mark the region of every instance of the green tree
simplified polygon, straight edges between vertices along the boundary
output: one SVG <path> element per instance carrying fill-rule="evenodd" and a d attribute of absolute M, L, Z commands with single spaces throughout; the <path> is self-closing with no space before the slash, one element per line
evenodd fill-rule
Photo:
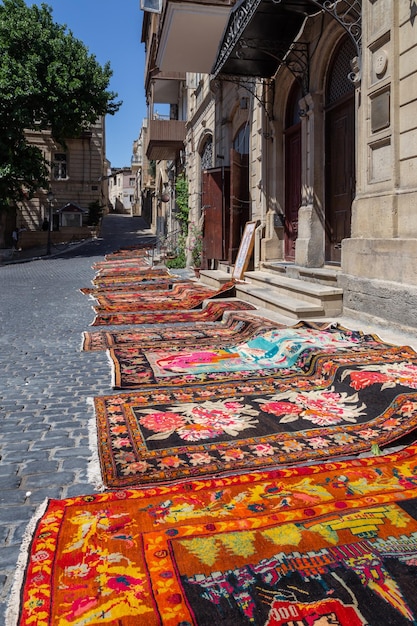
<path fill-rule="evenodd" d="M 100 204 L 101 203 L 97 200 L 92 202 L 88 205 L 88 224 L 92 226 L 97 226 L 102 218 L 104 206 Z"/>
<path fill-rule="evenodd" d="M 28 7 L 24 0 L 0 0 L 0 210 L 26 196 L 30 197 L 40 188 L 48 186 L 48 166 L 40 150 L 26 141 L 25 130 L 50 130 L 54 139 L 64 146 L 66 139 L 80 136 L 82 132 L 104 115 L 117 113 L 122 103 L 117 101 L 117 94 L 107 89 L 112 75 L 109 63 L 101 66 L 80 40 L 76 39 L 66 26 L 55 23 L 52 17 L 52 9 L 45 4 Z"/>

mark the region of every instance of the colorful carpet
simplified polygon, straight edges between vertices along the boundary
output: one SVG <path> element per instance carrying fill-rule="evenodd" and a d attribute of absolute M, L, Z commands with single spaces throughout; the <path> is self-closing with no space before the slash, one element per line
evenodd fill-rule
<path fill-rule="evenodd" d="M 180 385 L 186 383 L 195 383 L 200 384 L 207 381 L 238 380 L 247 378 L 279 376 L 286 377 L 304 373 L 306 364 L 313 354 L 327 354 L 329 359 L 343 352 L 363 352 L 373 359 L 373 351 L 389 347 L 374 336 L 346 329 L 336 325 L 323 324 L 320 330 L 307 323 L 301 323 L 293 327 L 271 327 L 270 323 L 263 328 L 259 326 L 254 336 L 242 339 L 237 344 L 232 340 L 228 343 L 224 337 L 217 339 L 213 338 L 209 346 L 205 347 L 197 340 L 193 346 L 186 347 L 181 342 L 163 346 L 159 348 L 155 345 L 146 350 L 141 346 L 118 346 L 108 350 L 113 366 L 113 387 L 124 389 L 154 385 Z"/>
<path fill-rule="evenodd" d="M 126 274 L 126 273 L 108 276 L 103 276 L 97 275 L 91 282 L 97 287 L 110 287 L 113 285 L 127 285 L 131 283 L 154 280 L 158 280 L 162 277 L 166 277 L 170 276 L 169 270 L 164 268 L 156 268 L 152 269 L 148 268 L 149 269 L 138 270 L 132 274 Z"/>
<path fill-rule="evenodd" d="M 116 313 L 98 312 L 91 326 L 109 325 L 127 325 L 176 323 L 212 321 L 220 320 L 226 311 L 256 310 L 256 306 L 234 299 L 229 300 L 217 301 L 208 301 L 201 309 L 197 310 L 155 311 L 131 312 L 120 312 Z"/>
<path fill-rule="evenodd" d="M 124 263 L 116 265 L 111 265 L 104 267 L 99 268 L 98 273 L 100 277 L 114 276 L 118 276 L 122 274 L 126 274 L 128 275 L 142 272 L 144 270 L 151 271 L 151 268 L 149 264 L 146 260 L 140 260 L 130 264 Z"/>
<path fill-rule="evenodd" d="M 189 285 L 192 281 L 179 277 L 172 276 L 168 277 L 158 277 L 157 279 L 139 280 L 136 282 L 115 284 L 110 286 L 80 288 L 80 291 L 86 295 L 90 295 L 94 297 L 99 296 L 105 296 L 108 294 L 121 293 L 125 294 L 138 292 L 170 290 L 177 284 L 185 284 Z"/>
<path fill-rule="evenodd" d="M 95 398 L 99 451 L 104 484 L 112 488 L 218 474 L 233 471 L 251 471 L 258 468 L 326 459 L 369 451 L 375 443 L 382 447 L 413 431 L 417 425 L 417 355 L 410 347 L 379 347 L 366 350 L 307 354 L 296 363 L 302 371 L 287 369 L 272 376 L 233 376 L 233 380 L 171 386 L 143 387 L 136 392 Z"/>
<path fill-rule="evenodd" d="M 217 289 L 211 288 L 198 283 L 192 283 L 188 284 L 177 284 L 172 289 L 157 291 L 148 294 L 144 291 L 135 293 L 130 292 L 126 293 L 114 292 L 105 296 L 99 295 L 97 297 L 98 305 L 94 307 L 96 312 L 105 312 L 166 311 L 177 309 L 193 309 L 201 306 L 204 301 L 210 298 L 227 297 L 233 297 L 235 292 L 235 287 L 234 283 L 228 283 Z"/>
<path fill-rule="evenodd" d="M 257 473 L 220 479 L 191 481 L 168 487 L 105 493 L 49 502 L 38 523 L 30 546 L 22 592 L 17 589 L 9 610 L 7 626 L 112 624 L 120 626 L 193 626 L 326 626 L 408 626 L 417 624 L 417 446 L 413 446 L 399 453 L 382 457 Z"/>
<path fill-rule="evenodd" d="M 108 290 L 104 293 L 99 291 L 96 296 L 99 308 L 113 310 L 125 310 L 125 307 L 141 305 L 147 306 L 148 303 L 152 304 L 155 300 L 173 299 L 180 300 L 186 300 L 189 295 L 201 295 L 204 297 L 208 297 L 218 291 L 200 283 L 192 282 L 186 283 L 179 283 L 172 286 L 172 288 L 157 284 L 157 293 L 148 294 L 146 289 L 136 291 L 132 290 L 125 291 L 121 290 L 112 291 Z"/>
<path fill-rule="evenodd" d="M 211 323 L 207 322 L 197 322 L 193 324 L 178 324 L 167 327 L 162 326 L 144 330 L 136 329 L 107 331 L 83 332 L 83 338 L 82 349 L 86 351 L 99 351 L 114 347 L 129 346 L 135 345 L 141 348 L 160 348 L 175 345 L 179 343 L 183 346 L 211 346 L 213 341 L 220 338 L 230 342 L 233 338 L 242 340 L 251 337 L 265 329 L 280 327 L 280 325 L 267 319 L 251 315 L 247 313 L 232 313 L 223 321 Z"/>
<path fill-rule="evenodd" d="M 137 259 L 133 258 L 134 259 L 121 259 L 107 260 L 95 262 L 92 266 L 92 268 L 97 270 L 120 267 L 128 267 L 135 266 L 139 263 Z M 148 262 L 147 265 L 151 265 Z"/>
<path fill-rule="evenodd" d="M 108 261 L 130 259 L 145 257 L 149 256 L 149 255 L 155 247 L 153 243 L 145 243 L 127 247 L 125 247 L 111 253 L 105 255 L 105 260 Z"/>

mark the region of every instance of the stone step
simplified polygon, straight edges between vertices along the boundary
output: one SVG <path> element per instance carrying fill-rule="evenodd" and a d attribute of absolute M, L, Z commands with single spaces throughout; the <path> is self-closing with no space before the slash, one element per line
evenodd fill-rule
<path fill-rule="evenodd" d="M 236 297 L 262 308 L 273 311 L 291 319 L 300 319 L 322 317 L 334 317 L 342 314 L 343 302 L 343 290 L 335 286 L 288 277 L 283 271 L 273 271 L 255 270 L 244 273 L 244 281 L 236 282 Z M 231 280 L 231 273 L 220 270 L 201 270 L 200 281 L 209 286 L 219 288 L 225 283 Z"/>
<path fill-rule="evenodd" d="M 305 281 L 318 283 L 330 286 L 337 286 L 338 276 L 342 268 L 338 267 L 309 268 L 295 265 L 294 263 L 272 261 L 262 262 L 262 269 L 272 272 L 283 274 L 290 278 L 298 278 Z"/>
<path fill-rule="evenodd" d="M 318 304 L 311 303 L 292 297 L 281 294 L 270 288 L 258 286 L 244 282 L 236 284 L 236 297 L 242 300 L 250 303 L 262 308 L 273 311 L 291 319 L 298 320 L 325 316 L 324 308 Z"/>
<path fill-rule="evenodd" d="M 201 282 L 208 286 L 216 288 L 221 288 L 223 285 L 232 280 L 232 274 L 221 270 L 207 270 L 201 269 L 199 278 Z"/>
<path fill-rule="evenodd" d="M 260 288 L 273 293 L 277 297 L 286 297 L 317 306 L 324 311 L 324 316 L 335 316 L 341 314 L 342 310 L 342 304 L 343 290 L 337 287 L 324 285 L 293 278 L 288 278 L 287 276 L 270 272 L 256 270 L 245 273 L 245 280 L 255 287 Z"/>

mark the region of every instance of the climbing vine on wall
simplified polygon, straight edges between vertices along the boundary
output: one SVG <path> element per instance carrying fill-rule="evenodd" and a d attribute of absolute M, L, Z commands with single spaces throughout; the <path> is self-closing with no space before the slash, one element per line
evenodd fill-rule
<path fill-rule="evenodd" d="M 180 224 L 181 229 L 183 233 L 187 232 L 188 225 L 189 207 L 189 197 L 188 182 L 184 173 L 181 173 L 177 178 L 175 184 L 176 199 L 177 215 L 177 219 Z"/>

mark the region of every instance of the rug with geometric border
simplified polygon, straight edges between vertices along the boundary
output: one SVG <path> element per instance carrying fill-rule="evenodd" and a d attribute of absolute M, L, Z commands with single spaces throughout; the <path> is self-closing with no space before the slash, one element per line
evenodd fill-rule
<path fill-rule="evenodd" d="M 215 321 L 221 319 L 226 311 L 256 310 L 256 307 L 250 304 L 233 298 L 220 301 L 211 301 L 203 302 L 202 308 L 197 310 L 181 310 L 126 312 L 112 312 L 98 311 L 91 326 L 109 325 L 126 325 L 149 324 L 159 324 L 204 321 Z"/>
<path fill-rule="evenodd" d="M 160 348 L 180 344 L 184 347 L 190 345 L 195 346 L 210 345 L 213 339 L 223 339 L 229 341 L 235 338 L 241 340 L 252 336 L 266 328 L 275 328 L 281 326 L 277 323 L 261 317 L 243 313 L 232 313 L 224 320 L 217 322 L 196 322 L 192 324 L 178 324 L 167 327 L 163 325 L 149 329 L 132 329 L 107 331 L 83 332 L 82 350 L 89 351 L 105 350 L 112 347 L 131 346 L 135 345 L 143 349 L 153 347 Z"/>
<path fill-rule="evenodd" d="M 151 342 L 149 346 L 123 345 L 109 348 L 108 353 L 112 365 L 113 379 L 113 387 L 121 389 L 143 388 L 150 385 L 162 385 L 166 386 L 224 380 L 229 381 L 248 378 L 293 375 L 306 369 L 306 364 L 314 353 L 327 354 L 329 359 L 341 352 L 363 352 L 371 356 L 372 351 L 388 348 L 388 344 L 384 343 L 376 336 L 344 328 L 337 324 L 314 325 L 301 322 L 295 326 L 273 325 L 267 322 L 263 325 L 258 323 L 246 337 L 213 337 L 209 342 L 196 339 L 187 345 L 182 340 L 166 342 L 161 345 Z"/>
<path fill-rule="evenodd" d="M 257 471 L 244 475 L 206 480 L 185 481 L 176 485 L 102 493 L 49 501 L 40 515 L 26 553 L 22 553 L 23 579 L 16 582 L 5 626 L 114 624 L 120 626 L 214 626 L 307 626 L 311 625 L 367 626 L 410 626 L 417 623 L 417 445 L 400 452 L 381 457 L 268 471 Z"/>
<path fill-rule="evenodd" d="M 237 377 L 232 380 L 190 384 L 145 386 L 135 391 L 94 398 L 102 476 L 105 485 L 116 488 L 236 472 L 252 471 L 259 468 L 329 459 L 367 452 L 375 446 L 384 447 L 414 431 L 417 425 L 417 354 L 409 347 L 378 346 L 374 349 L 307 355 L 301 371 L 285 370 L 272 376 Z"/>
<path fill-rule="evenodd" d="M 157 311 L 177 309 L 190 309 L 200 307 L 205 300 L 210 298 L 227 297 L 233 297 L 235 292 L 235 287 L 232 281 L 217 288 L 211 288 L 200 283 L 192 283 L 176 284 L 170 289 L 164 289 L 153 291 L 150 294 L 145 291 L 135 292 L 130 291 L 126 293 L 118 291 L 114 292 L 108 292 L 104 295 L 99 294 L 94 296 L 99 304 L 93 308 L 97 311 L 113 311 L 117 312 L 140 311 Z"/>

